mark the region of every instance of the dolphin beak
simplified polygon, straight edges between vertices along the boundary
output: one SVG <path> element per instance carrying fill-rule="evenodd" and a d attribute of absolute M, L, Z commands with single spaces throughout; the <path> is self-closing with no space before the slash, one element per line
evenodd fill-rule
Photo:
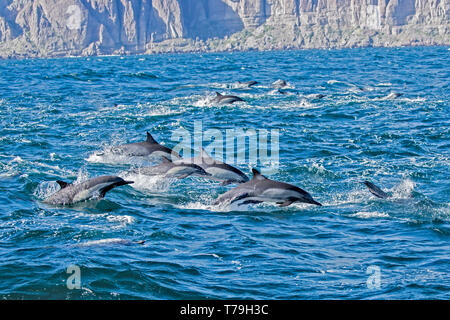
<path fill-rule="evenodd" d="M 123 181 L 125 182 L 124 185 L 131 184 L 135 183 L 133 182 L 135 181 Z"/>
<path fill-rule="evenodd" d="M 322 204 L 314 200 L 310 200 L 312 201 L 309 203 L 314 204 L 320 206 L 322 206 Z"/>

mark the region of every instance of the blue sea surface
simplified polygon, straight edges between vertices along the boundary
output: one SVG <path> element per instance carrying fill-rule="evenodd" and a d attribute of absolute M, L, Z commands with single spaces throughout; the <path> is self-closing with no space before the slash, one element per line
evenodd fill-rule
<path fill-rule="evenodd" d="M 0 61 L 0 298 L 5 299 L 430 299 L 450 299 L 450 182 L 450 51 L 445 47 L 390 48 L 361 49 L 95 57 Z M 216 129 L 225 134 L 227 129 L 279 130 L 279 168 L 269 178 L 294 184 L 308 191 L 323 207 L 297 203 L 284 208 L 271 203 L 226 210 L 213 205 L 214 199 L 234 186 L 194 177 L 178 180 L 134 175 L 135 184 L 114 189 L 102 200 L 92 200 L 65 207 L 47 205 L 42 201 L 58 189 L 55 180 L 78 181 L 105 174 L 129 176 L 129 170 L 142 164 L 97 154 L 109 146 L 145 140 L 145 132 L 150 131 L 157 140 L 171 148 L 178 143 L 170 138 L 175 130 L 184 129 L 193 134 L 195 121 L 201 122 L 203 130 Z M 216 92 L 239 95 L 246 101 L 230 105 L 215 105 L 211 101 Z M 393 196 L 387 199 L 375 198 L 360 181 L 372 181 Z M 70 289 L 71 274 L 70 265 L 79 266 L 81 287 Z M 289 86 L 280 93 L 270 85 L 278 79 L 285 79 Z M 252 163 L 239 163 L 238 167 L 251 177 Z M 260 82 L 252 88 L 245 88 L 237 82 L 250 80 Z M 384 99 L 392 92 L 404 94 L 396 99 Z M 314 99 L 309 94 L 324 94 L 323 99 Z"/>

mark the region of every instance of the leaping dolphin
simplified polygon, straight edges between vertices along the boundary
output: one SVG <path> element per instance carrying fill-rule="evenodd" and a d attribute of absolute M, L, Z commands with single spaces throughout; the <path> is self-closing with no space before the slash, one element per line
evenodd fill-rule
<path fill-rule="evenodd" d="M 116 187 L 133 183 L 133 181 L 126 181 L 119 177 L 115 176 L 99 176 L 78 184 L 71 184 L 60 180 L 56 181 L 59 185 L 62 188 L 44 201 L 45 203 L 57 205 L 68 205 L 93 198 L 103 198 L 107 192 Z"/>
<path fill-rule="evenodd" d="M 220 161 L 213 159 L 202 147 L 200 151 L 200 156 L 195 158 L 185 160 L 185 159 L 176 161 L 176 163 L 193 163 L 201 167 L 208 174 L 210 178 L 215 180 L 222 181 L 222 185 L 225 185 L 233 183 L 243 183 L 249 181 L 249 179 L 243 172 L 236 168 L 230 165 Z"/>
<path fill-rule="evenodd" d="M 253 86 L 254 85 L 258 84 L 258 82 L 253 80 L 245 82 L 238 81 L 238 83 L 244 86 L 249 88 Z"/>
<path fill-rule="evenodd" d="M 172 162 L 169 158 L 163 157 L 162 163 L 158 165 L 150 167 L 144 167 L 134 170 L 134 172 L 145 175 L 151 176 L 162 175 L 165 177 L 174 177 L 180 179 L 186 178 L 191 175 L 206 176 L 211 176 L 204 169 L 197 165 L 192 163 L 182 162 Z"/>
<path fill-rule="evenodd" d="M 283 88 L 289 85 L 287 83 L 285 80 L 280 79 L 275 81 L 272 84 L 273 87 L 276 88 Z"/>
<path fill-rule="evenodd" d="M 314 100 L 318 100 L 324 98 L 325 96 L 325 95 L 318 93 L 320 94 L 308 94 L 306 97 L 306 98 Z"/>
<path fill-rule="evenodd" d="M 386 96 L 380 99 L 383 100 L 392 100 L 397 98 L 403 95 L 402 93 L 391 92 L 391 93 Z"/>
<path fill-rule="evenodd" d="M 374 195 L 379 198 L 385 199 L 390 197 L 390 195 L 385 192 L 379 188 L 379 187 L 368 181 L 364 181 L 363 184 L 366 185 L 370 192 Z"/>
<path fill-rule="evenodd" d="M 231 104 L 238 101 L 244 101 L 244 100 L 236 96 L 232 95 L 222 95 L 221 93 L 217 92 L 216 91 L 216 96 L 212 101 L 213 103 L 224 104 Z"/>
<path fill-rule="evenodd" d="M 116 146 L 111 148 L 110 151 L 115 154 L 130 156 L 157 156 L 162 157 L 179 159 L 181 158 L 179 154 L 169 148 L 159 144 L 152 136 L 148 131 L 146 141 L 127 144 Z"/>
<path fill-rule="evenodd" d="M 252 168 L 253 178 L 249 181 L 244 183 L 230 190 L 222 195 L 215 201 L 215 205 L 223 203 L 235 203 L 239 206 L 245 204 L 255 204 L 263 202 L 274 202 L 278 204 L 282 207 L 288 206 L 295 202 L 300 202 L 318 205 L 321 206 L 319 202 L 315 201 L 309 193 L 300 188 L 290 184 L 269 179 L 261 174 L 258 170 Z"/>

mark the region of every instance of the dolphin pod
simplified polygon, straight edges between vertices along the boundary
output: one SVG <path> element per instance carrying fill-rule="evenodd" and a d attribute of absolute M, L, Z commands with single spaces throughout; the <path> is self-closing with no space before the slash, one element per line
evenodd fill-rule
<path fill-rule="evenodd" d="M 162 146 L 147 131 L 147 141 L 116 146 L 119 154 L 125 154 L 133 156 L 151 156 L 158 155 L 163 160 L 159 165 L 144 167 L 130 171 L 139 174 L 151 176 L 160 175 L 166 177 L 173 177 L 181 179 L 191 176 L 197 176 L 218 181 L 223 185 L 234 184 L 238 185 L 221 195 L 215 200 L 214 205 L 227 204 L 234 204 L 238 206 L 248 204 L 257 204 L 265 202 L 274 203 L 282 207 L 288 206 L 295 202 L 311 204 L 321 206 L 308 192 L 294 185 L 269 179 L 263 175 L 256 169 L 252 169 L 253 176 L 251 180 L 242 171 L 230 165 L 213 158 L 201 147 L 199 157 L 188 159 L 183 159 L 169 148 Z M 99 176 L 77 184 L 68 183 L 60 180 L 55 181 L 60 185 L 60 189 L 43 201 L 54 205 L 70 205 L 81 201 L 104 198 L 107 192 L 117 187 L 134 183 L 133 181 L 127 181 L 117 176 Z M 365 185 L 372 194 L 379 198 L 385 199 L 391 196 L 370 181 L 360 182 Z M 175 161 L 167 156 L 175 156 Z"/>
<path fill-rule="evenodd" d="M 254 204 L 264 202 L 270 202 L 275 203 L 282 207 L 288 206 L 295 202 L 300 202 L 322 206 L 308 192 L 294 185 L 269 179 L 261 174 L 257 169 L 252 168 L 253 176 L 251 180 L 240 170 L 226 163 L 214 159 L 201 148 L 200 157 L 189 159 L 183 159 L 178 153 L 167 147 L 158 143 L 148 131 L 145 141 L 130 143 L 112 147 L 108 151 L 113 154 L 134 157 L 156 157 L 162 159 L 161 163 L 155 166 L 136 169 L 131 172 L 152 176 L 157 175 L 182 179 L 191 176 L 197 176 L 218 181 L 223 185 L 236 184 L 239 185 L 218 197 L 214 203 L 220 204 L 225 202 L 241 204 Z M 58 205 L 68 205 L 89 199 L 105 197 L 107 192 L 117 187 L 133 183 L 133 181 L 126 181 L 117 176 L 99 176 L 77 184 L 71 184 L 60 180 L 56 181 L 61 189 L 50 196 L 43 202 Z M 216 92 L 216 97 L 210 102 L 220 104 L 231 104 L 235 102 L 246 101 L 236 95 L 226 95 Z M 363 183 L 374 196 L 385 199 L 391 196 L 369 181 L 364 181 Z M 281 89 L 289 86 L 285 80 L 280 79 L 272 83 L 272 87 L 278 90 L 279 94 L 288 94 Z M 259 82 L 252 80 L 244 82 L 238 81 L 242 86 L 250 88 Z M 392 92 L 381 100 L 392 100 L 403 94 Z M 311 99 L 321 99 L 326 96 L 322 94 L 309 94 L 304 97 Z"/>

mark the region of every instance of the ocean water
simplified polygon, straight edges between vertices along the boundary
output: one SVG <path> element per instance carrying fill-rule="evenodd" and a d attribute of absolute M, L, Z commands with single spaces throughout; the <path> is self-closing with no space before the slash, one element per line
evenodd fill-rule
<path fill-rule="evenodd" d="M 444 47 L 414 48 L 287 51 L 283 52 L 157 55 L 125 57 L 120 56 L 16 61 L 0 61 L 0 298 L 5 299 L 430 299 L 450 299 L 450 185 L 449 181 L 450 141 L 450 51 Z M 134 175 L 135 184 L 114 189 L 102 200 L 93 200 L 66 207 L 46 205 L 43 200 L 58 189 L 55 180 L 78 181 L 104 174 L 128 176 L 131 168 L 145 164 L 147 159 L 123 159 L 95 155 L 109 146 L 144 140 L 147 129 L 166 146 L 172 147 L 178 143 L 170 138 L 175 130 L 184 129 L 193 134 L 195 122 L 202 124 L 203 130 L 215 129 L 225 134 L 227 129 L 279 130 L 279 167 L 268 177 L 294 184 L 310 192 L 323 207 L 300 204 L 282 208 L 269 204 L 227 209 L 212 204 L 218 196 L 233 187 L 194 177 L 178 181 Z M 212 104 L 215 91 L 238 95 L 246 101 L 224 106 Z M 361 182 L 369 179 L 393 196 L 388 199 L 376 199 Z M 72 279 L 72 264 L 80 269 L 80 289 L 66 286 Z M 270 86 L 277 79 L 287 80 L 288 87 L 282 95 Z M 237 81 L 257 80 L 259 84 L 250 89 L 241 87 Z M 238 167 L 251 177 L 252 163 L 238 163 Z M 384 99 L 391 92 L 404 94 L 396 99 Z M 323 99 L 312 99 L 308 94 L 325 94 Z"/>

